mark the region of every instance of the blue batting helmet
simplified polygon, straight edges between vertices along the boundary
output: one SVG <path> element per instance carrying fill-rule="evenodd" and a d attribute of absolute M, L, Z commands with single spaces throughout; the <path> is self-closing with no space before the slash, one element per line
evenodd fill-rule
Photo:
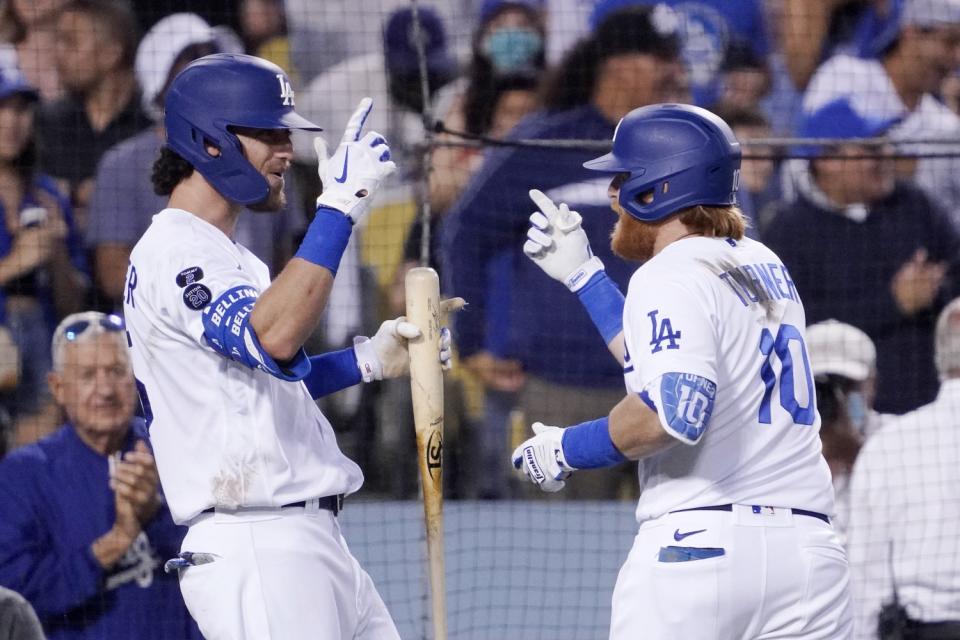
<path fill-rule="evenodd" d="M 622 207 L 636 219 L 647 222 L 658 221 L 690 206 L 699 205 L 725 206 L 734 204 L 738 185 L 741 154 L 740 146 L 729 126 L 715 114 L 696 106 L 679 104 L 657 104 L 633 110 L 620 121 L 614 134 L 612 152 L 583 164 L 585 168 L 601 172 L 630 174 L 620 186 L 619 201 Z M 643 201 L 653 196 L 648 204 Z"/>
<path fill-rule="evenodd" d="M 245 205 L 261 202 L 269 195 L 269 182 L 245 159 L 240 142 L 229 127 L 243 127 L 261 129 L 297 129 L 318 131 L 322 129 L 294 111 L 294 94 L 288 76 L 279 66 L 257 57 L 247 55 L 218 53 L 197 59 L 181 71 L 172 82 L 165 99 L 165 123 L 168 146 L 184 158 L 228 200 Z M 220 155 L 212 156 L 205 148 L 208 143 L 219 149 Z"/>

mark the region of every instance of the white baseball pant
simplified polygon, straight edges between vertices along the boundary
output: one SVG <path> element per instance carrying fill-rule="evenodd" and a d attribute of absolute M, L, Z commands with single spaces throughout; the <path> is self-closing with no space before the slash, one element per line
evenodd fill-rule
<path fill-rule="evenodd" d="M 333 512 L 316 506 L 316 501 L 308 501 L 307 506 L 267 509 L 247 509 L 236 513 L 222 512 L 201 515 L 193 521 L 182 543 L 183 551 L 214 553 L 219 556 L 214 562 L 186 568 L 180 572 L 180 586 L 187 607 L 207 640 L 399 640 L 399 634 L 371 579 L 349 551 Z"/>
<path fill-rule="evenodd" d="M 642 524 L 628 557 L 619 574 L 612 600 L 611 640 L 633 640 L 640 637 L 650 640 L 705 640 L 762 639 L 843 640 L 851 637 L 853 621 L 849 589 L 849 572 L 845 552 L 830 524 L 814 517 L 792 513 L 790 509 L 733 505 L 731 511 L 688 511 L 671 513 Z"/>

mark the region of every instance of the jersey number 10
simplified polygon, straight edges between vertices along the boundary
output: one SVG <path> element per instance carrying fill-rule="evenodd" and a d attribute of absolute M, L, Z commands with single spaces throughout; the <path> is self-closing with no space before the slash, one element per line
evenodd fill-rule
<path fill-rule="evenodd" d="M 766 327 L 762 330 L 759 349 L 764 358 L 760 371 L 760 376 L 765 386 L 764 394 L 760 405 L 758 421 L 762 424 L 771 424 L 771 399 L 775 385 L 779 387 L 779 397 L 781 406 L 790 414 L 795 424 L 812 425 L 815 419 L 815 392 L 805 345 L 801 332 L 793 325 L 785 324 L 780 326 L 775 337 Z M 799 352 L 802 357 L 802 376 L 807 388 L 807 407 L 800 406 L 796 396 L 794 369 L 796 363 L 789 346 L 792 341 L 799 343 Z M 781 361 L 781 372 L 779 382 L 771 363 L 773 353 Z"/>

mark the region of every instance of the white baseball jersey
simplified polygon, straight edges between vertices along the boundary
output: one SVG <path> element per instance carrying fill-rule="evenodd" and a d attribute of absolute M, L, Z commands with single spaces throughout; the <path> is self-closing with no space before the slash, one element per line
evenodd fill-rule
<path fill-rule="evenodd" d="M 319 410 L 303 383 L 284 381 L 221 356 L 205 343 L 202 310 L 227 291 L 242 286 L 245 295 L 259 295 L 270 285 L 269 270 L 257 257 L 208 223 L 183 210 L 165 209 L 155 216 L 152 223 L 131 253 L 124 303 L 133 366 L 164 491 L 174 519 L 183 524 L 208 507 L 278 506 L 313 498 L 355 492 L 362 483 L 362 471 L 339 450 L 332 427 Z"/>
<path fill-rule="evenodd" d="M 627 352 L 624 373 L 627 392 L 644 395 L 657 404 L 664 428 L 681 439 L 666 423 L 659 392 L 651 387 L 665 373 L 700 375 L 717 385 L 711 416 L 697 445 L 679 444 L 640 463 L 641 496 L 636 514 L 640 523 L 678 509 L 735 503 L 797 508 L 828 514 L 833 513 L 834 499 L 829 469 L 822 455 L 813 380 L 804 343 L 805 312 L 789 273 L 777 256 L 758 241 L 689 237 L 672 243 L 637 270 L 630 282 L 624 309 L 624 333 Z M 691 387 L 681 387 L 677 412 L 683 412 L 689 423 L 702 420 L 708 399 Z"/>

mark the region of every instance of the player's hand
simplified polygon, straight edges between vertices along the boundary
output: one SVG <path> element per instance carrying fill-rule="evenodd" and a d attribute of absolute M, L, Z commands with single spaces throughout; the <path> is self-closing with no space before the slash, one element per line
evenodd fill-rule
<path fill-rule="evenodd" d="M 909 316 L 928 308 L 932 305 L 946 276 L 947 268 L 946 262 L 929 262 L 927 251 L 923 249 L 918 249 L 910 260 L 902 265 L 893 278 L 891 284 L 891 291 L 898 307 L 903 314 Z"/>
<path fill-rule="evenodd" d="M 513 451 L 512 462 L 515 469 L 522 471 L 527 478 L 546 492 L 557 492 L 565 486 L 565 481 L 576 469 L 567 463 L 562 448 L 562 436 L 564 430 L 558 427 L 545 425 L 536 421 L 532 426 L 535 435 L 524 442 Z"/>
<path fill-rule="evenodd" d="M 342 212 L 349 217 L 354 224 L 359 223 L 371 207 L 372 197 L 380 183 L 397 168 L 391 158 L 391 152 L 383 136 L 375 132 L 362 135 L 362 128 L 372 107 L 372 99 L 364 97 L 349 120 L 339 146 L 332 156 L 325 163 L 326 150 L 324 142 L 318 138 L 314 143 L 320 164 L 318 168 L 323 190 L 317 201 L 318 206 L 322 205 Z"/>
<path fill-rule="evenodd" d="M 405 316 L 383 322 L 372 339 L 360 336 L 354 339 L 354 347 L 363 382 L 395 378 L 409 373 L 409 362 L 408 341 L 420 337 L 421 333 L 419 328 L 406 320 Z M 446 370 L 450 369 L 452 360 L 452 340 L 449 328 L 444 326 L 440 330 L 440 336 L 438 342 L 438 358 L 442 368 Z M 440 307 L 441 315 L 461 309 L 465 304 L 462 298 L 452 298 L 441 302 Z"/>
<path fill-rule="evenodd" d="M 147 446 L 142 440 L 138 440 L 133 451 L 128 452 L 115 465 L 110 476 L 110 486 L 114 490 L 118 502 L 123 501 L 127 502 L 133 510 L 141 527 L 145 526 L 152 519 L 160 505 L 158 490 L 159 479 L 154 459 Z"/>
<path fill-rule="evenodd" d="M 572 291 L 576 291 L 583 286 L 596 271 L 604 269 L 601 261 L 594 257 L 587 235 L 582 227 L 582 218 L 577 212 L 571 211 L 565 203 L 557 205 L 541 191 L 534 189 L 529 192 L 531 198 L 540 209 L 529 216 L 530 226 L 523 249 L 525 254 L 553 279 L 563 283 Z"/>

